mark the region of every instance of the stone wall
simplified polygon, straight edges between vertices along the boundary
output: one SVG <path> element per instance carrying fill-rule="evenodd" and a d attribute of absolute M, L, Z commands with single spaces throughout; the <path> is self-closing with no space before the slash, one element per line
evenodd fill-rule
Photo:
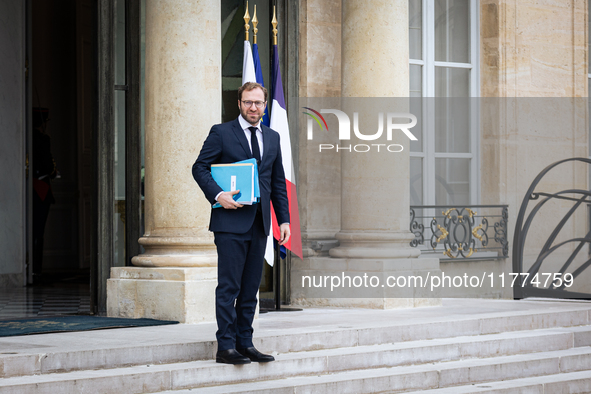
<path fill-rule="evenodd" d="M 581 1 L 542 2 L 531 0 L 481 0 L 481 93 L 484 98 L 481 105 L 481 204 L 509 204 L 509 240 L 512 247 L 516 219 L 520 205 L 527 189 L 538 173 L 550 164 L 564 158 L 588 156 L 588 142 L 587 101 L 583 98 L 587 96 L 587 4 Z M 540 220 L 534 223 L 525 251 L 529 264 L 533 260 L 557 222 L 568 209 L 567 203 L 549 205 Z M 586 189 L 588 184 L 588 170 L 584 165 L 568 165 L 551 173 L 539 188 L 551 192 L 572 188 Z M 578 235 L 584 235 L 587 220 L 584 215 L 578 215 L 565 226 L 562 240 Z M 557 270 L 561 263 L 560 258 L 556 258 L 553 265 L 543 271 L 548 272 Z M 505 266 L 505 272 L 512 272 L 512 260 L 508 259 Z M 508 288 L 505 296 L 512 297 Z M 533 99 L 539 97 L 552 99 Z"/>

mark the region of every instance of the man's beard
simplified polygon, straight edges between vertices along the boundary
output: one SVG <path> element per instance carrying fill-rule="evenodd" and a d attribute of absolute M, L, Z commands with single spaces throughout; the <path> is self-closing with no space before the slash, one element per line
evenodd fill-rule
<path fill-rule="evenodd" d="M 248 122 L 252 124 L 257 124 L 260 120 L 262 117 L 262 115 L 257 114 L 259 113 L 254 113 L 242 112 L 242 117 Z M 251 123 L 251 118 L 252 116 L 256 116 L 256 120 L 255 121 Z"/>

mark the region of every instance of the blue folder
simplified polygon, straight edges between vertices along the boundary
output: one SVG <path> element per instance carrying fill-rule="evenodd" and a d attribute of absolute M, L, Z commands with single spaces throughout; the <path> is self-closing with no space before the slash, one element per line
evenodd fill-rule
<path fill-rule="evenodd" d="M 254 165 L 254 178 L 255 176 L 254 185 L 254 193 L 258 203 L 260 197 L 259 180 L 259 176 L 258 167 L 256 159 L 252 158 L 253 159 L 249 159 L 237 162 L 234 164 L 251 163 Z"/>
<path fill-rule="evenodd" d="M 240 190 L 240 192 L 234 196 L 234 200 L 244 205 L 251 205 L 259 201 L 260 195 L 260 191 L 258 179 L 258 168 L 255 158 L 234 163 L 224 164 L 215 164 L 211 166 L 211 173 L 213 178 L 220 187 L 225 191 L 229 191 Z M 222 204 L 215 203 L 212 208 L 220 208 Z"/>

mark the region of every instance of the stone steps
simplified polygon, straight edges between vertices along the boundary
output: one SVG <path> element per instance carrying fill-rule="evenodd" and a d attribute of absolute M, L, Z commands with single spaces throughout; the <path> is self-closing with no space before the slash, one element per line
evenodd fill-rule
<path fill-rule="evenodd" d="M 480 384 L 439 389 L 410 392 L 406 394 L 416 394 L 420 393 L 431 394 L 468 394 L 473 393 L 494 394 L 521 394 L 525 393 L 540 394 L 547 394 L 576 393 L 587 394 L 591 392 L 591 371 L 582 371 L 545 376 L 540 376 L 532 378 L 526 378 Z"/>
<path fill-rule="evenodd" d="M 235 389 L 243 382 L 258 382 L 251 388 L 271 386 L 272 390 L 295 388 L 299 391 L 368 393 L 389 390 L 427 389 L 533 376 L 540 376 L 591 369 L 591 346 L 575 347 L 575 333 L 581 336 L 591 332 L 591 327 L 577 327 L 576 329 L 562 328 L 414 341 L 403 343 L 305 351 L 277 355 L 277 361 L 267 364 L 254 363 L 242 366 L 218 364 L 211 360 L 155 365 L 143 365 L 113 369 L 85 370 L 5 378 L 0 381 L 0 393 L 70 393 L 89 392 L 112 393 L 144 393 L 212 386 L 207 392 L 222 392 Z"/>
<path fill-rule="evenodd" d="M 416 391 L 402 391 L 408 394 L 469 394 L 473 393 L 490 394 L 575 394 L 587 394 L 591 392 L 591 371 L 574 372 L 501 381 L 450 387 L 438 389 L 427 389 Z M 306 386 L 302 378 L 298 383 L 294 378 L 291 385 L 286 385 L 287 379 L 285 382 L 273 381 L 239 384 L 228 386 L 212 388 L 178 390 L 162 392 L 159 394 L 193 394 L 197 393 L 206 394 L 231 394 L 235 393 L 256 394 L 274 394 L 329 393 L 335 392 L 342 393 L 356 392 L 347 390 L 341 391 L 336 385 L 332 387 L 313 385 Z M 392 387 L 384 392 L 395 392 Z"/>
<path fill-rule="evenodd" d="M 448 306 L 391 311 L 341 310 L 328 311 L 311 309 L 299 314 L 277 314 L 264 317 L 257 322 L 255 344 L 262 351 L 274 351 L 276 362 L 235 366 L 215 363 L 214 324 L 165 326 L 3 338 L 0 343 L 0 393 L 139 393 L 178 392 L 230 393 L 241 392 L 276 393 L 358 393 L 448 390 L 511 390 L 506 392 L 540 392 L 540 387 L 585 387 L 589 379 L 583 372 L 591 370 L 591 305 L 570 303 L 450 300 Z M 550 379 L 540 386 L 534 379 Z"/>
<path fill-rule="evenodd" d="M 257 382 L 235 384 L 180 391 L 164 391 L 169 394 L 194 392 L 206 394 L 253 393 L 260 394 L 291 393 L 336 393 L 341 394 L 417 392 L 443 387 L 448 389 L 447 393 L 457 393 L 460 388 L 467 389 L 473 385 L 490 386 L 494 381 L 528 378 L 532 378 L 530 383 L 553 375 L 557 380 L 563 374 L 582 371 L 580 375 L 572 375 L 561 380 L 591 380 L 591 375 L 588 370 L 591 362 L 591 348 L 582 348 L 534 354 L 497 357 L 490 359 L 474 359 L 421 365 L 349 371 L 326 375 L 304 376 Z"/>
<path fill-rule="evenodd" d="M 281 329 L 279 334 L 266 333 L 257 335 L 254 345 L 263 350 L 273 350 L 281 354 L 299 352 L 378 345 L 393 343 L 398 344 L 416 341 L 463 337 L 530 330 L 569 327 L 575 346 L 591 345 L 591 331 L 584 326 L 589 323 L 589 310 L 573 309 L 569 310 L 542 312 L 514 312 L 494 313 L 450 319 L 441 318 L 415 323 L 393 322 L 353 322 L 349 325 L 325 328 L 311 327 L 307 329 Z M 105 340 L 105 346 L 98 349 L 84 344 L 61 351 L 19 352 L 15 354 L 0 354 L 0 378 L 89 370 L 119 368 L 137 365 L 178 363 L 199 360 L 212 360 L 215 353 L 215 342 L 211 340 L 196 340 L 181 338 L 178 342 L 160 343 L 153 345 L 143 343 L 136 345 L 133 328 L 124 331 L 129 343 L 123 346 L 109 347 L 109 341 Z M 213 338 L 213 334 L 206 337 Z"/>

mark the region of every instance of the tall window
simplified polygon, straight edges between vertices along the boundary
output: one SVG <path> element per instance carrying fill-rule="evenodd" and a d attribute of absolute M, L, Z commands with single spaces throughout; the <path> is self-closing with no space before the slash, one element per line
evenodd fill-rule
<path fill-rule="evenodd" d="M 478 203 L 479 176 L 478 161 L 478 139 L 479 131 L 477 107 L 469 98 L 479 96 L 478 50 L 479 46 L 478 23 L 478 0 L 409 0 L 410 82 L 411 111 L 420 119 L 416 131 L 420 140 L 411 142 L 411 189 L 411 205 L 467 205 Z"/>

